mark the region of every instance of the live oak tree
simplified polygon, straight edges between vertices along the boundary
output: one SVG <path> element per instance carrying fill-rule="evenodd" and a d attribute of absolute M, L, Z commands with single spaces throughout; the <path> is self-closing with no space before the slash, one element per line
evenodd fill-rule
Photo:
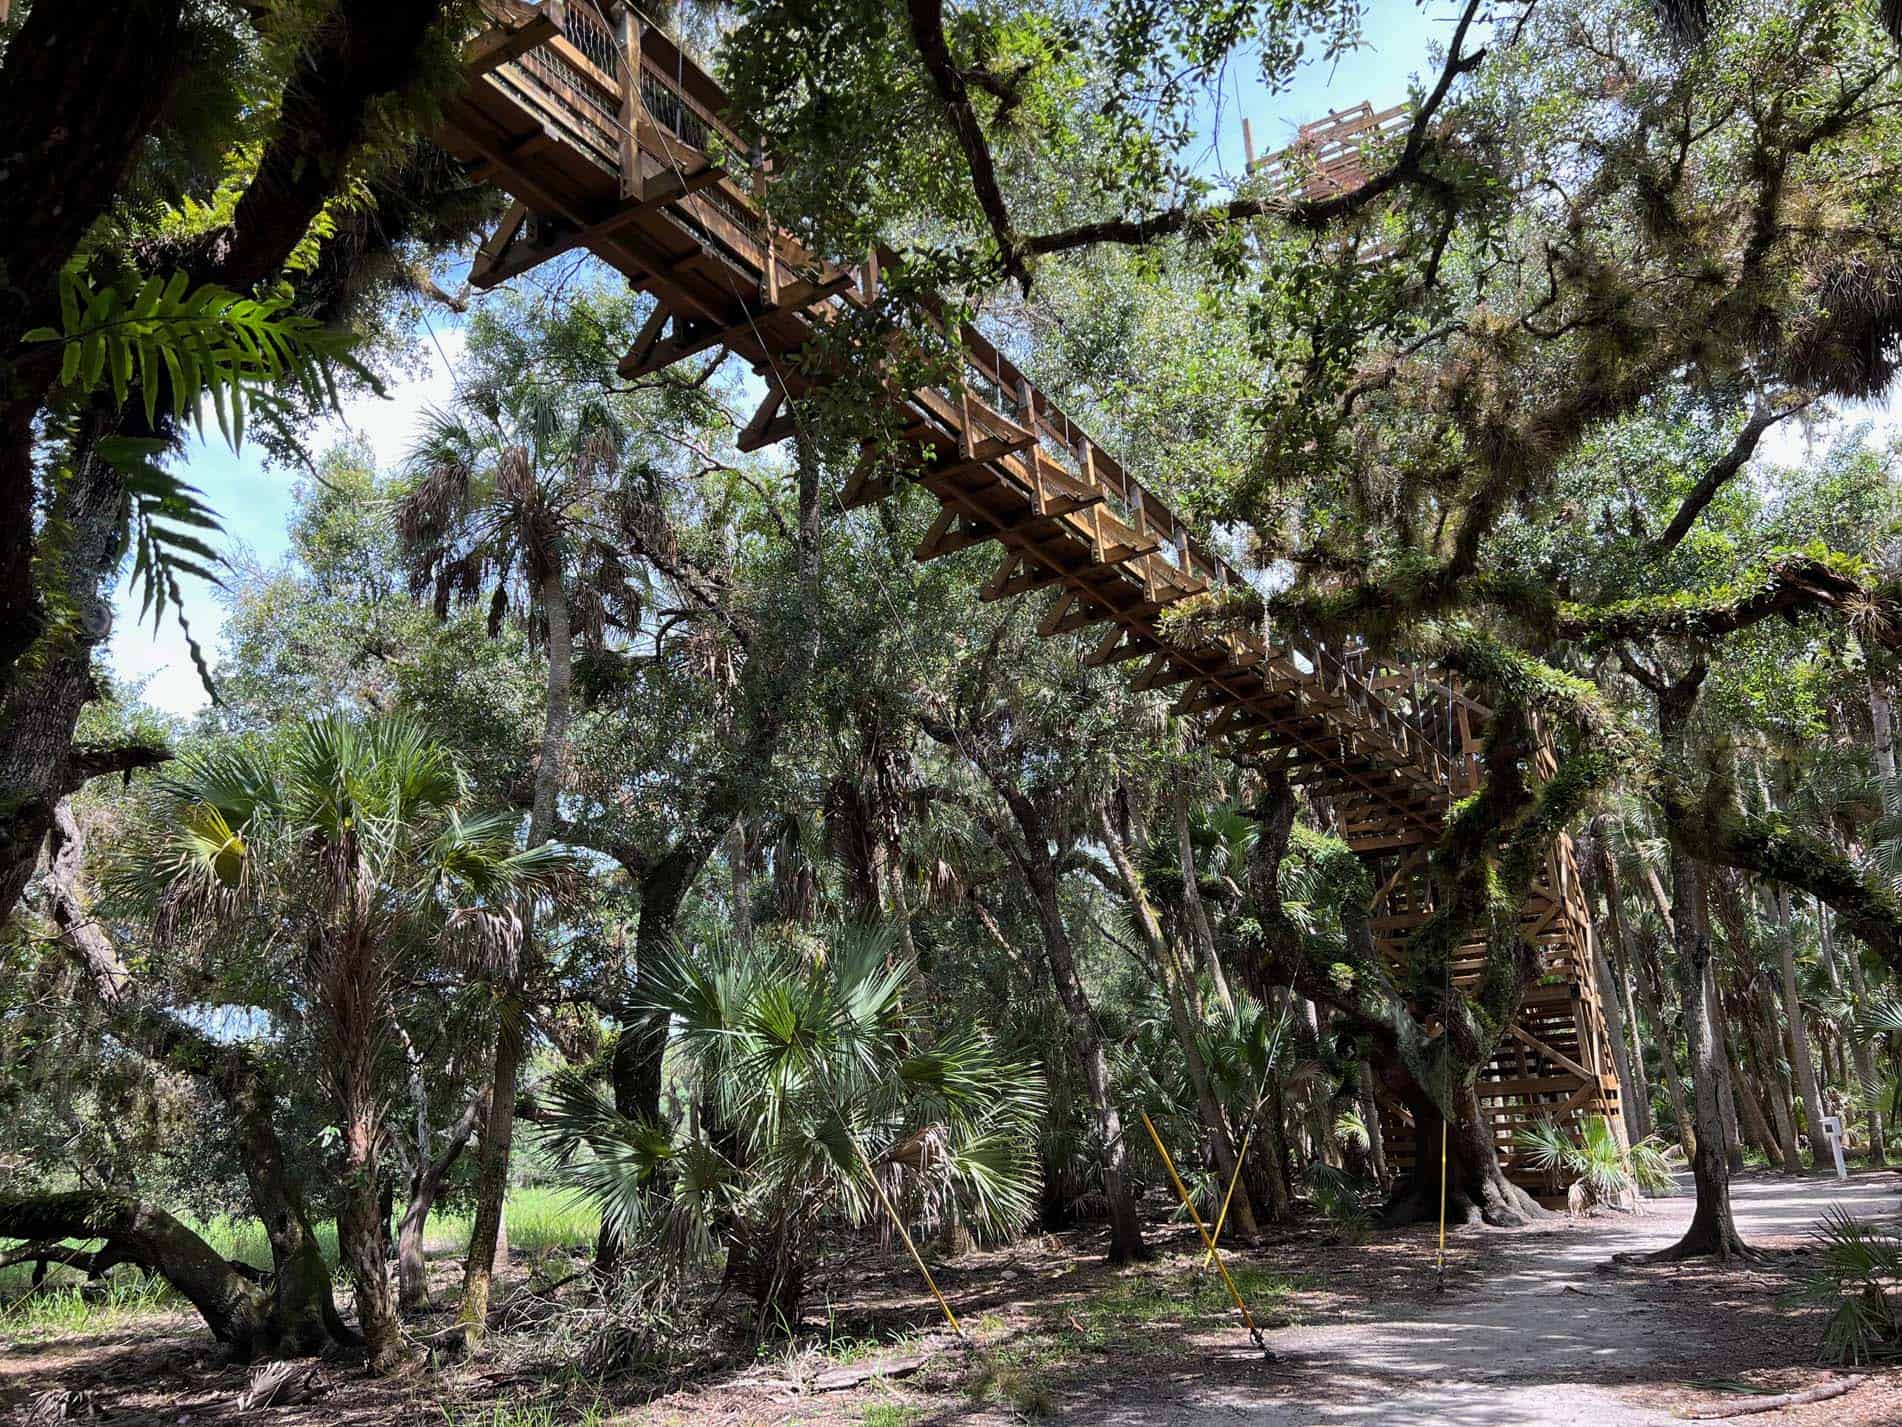
<path fill-rule="evenodd" d="M 276 419 L 285 433 L 327 395 L 324 368 L 347 350 L 346 321 L 370 329 L 418 243 L 460 236 L 489 202 L 416 147 L 411 131 L 433 86 L 446 78 L 464 20 L 438 0 L 245 6 L 220 0 L 142 0 L 113 13 L 47 2 L 15 5 L 0 39 L 0 125 L 12 138 L 0 198 L 15 219 L 0 249 L 8 296 L 0 316 L 0 783 L 0 917 L 14 910 L 60 798 L 94 775 L 150 760 L 149 749 L 73 751 L 72 727 L 95 688 L 92 666 L 122 555 L 136 541 L 149 611 L 175 598 L 177 572 L 203 570 L 212 553 L 198 532 L 214 520 L 165 462 L 182 421 L 207 404 L 238 441 L 243 413 Z"/>
<path fill-rule="evenodd" d="M 1714 11 L 1695 46 L 1675 44 L 1645 7 L 1608 4 L 1461 25 L 1419 92 L 1413 127 L 1369 160 L 1366 188 L 1327 199 L 1245 185 L 1227 202 L 1171 161 L 1184 132 L 1169 121 L 1183 90 L 1135 84 L 1163 29 L 1185 44 L 1189 89 L 1210 56 L 1258 56 L 1272 78 L 1282 51 L 1244 21 L 1222 31 L 1173 13 L 1089 16 L 1066 27 L 1030 16 L 984 18 L 923 3 L 832 29 L 769 6 L 751 12 L 732 49 L 733 80 L 788 155 L 784 192 L 846 242 L 903 214 L 947 239 L 926 261 L 983 296 L 1014 279 L 1034 330 L 1038 285 L 1066 285 L 1052 263 L 1097 248 L 1145 248 L 1216 313 L 1244 312 L 1257 366 L 1239 365 L 1231 404 L 1254 415 L 1254 452 L 1193 486 L 1206 513 L 1252 526 L 1258 560 L 1286 560 L 1295 579 L 1266 603 L 1268 619 L 1414 658 L 1442 658 L 1475 679 L 1529 657 L 1585 672 L 1625 643 L 1724 637 L 1767 618 L 1811 612 L 1887 623 L 1888 595 L 1871 573 L 1795 539 L 1713 579 L 1708 568 L 1592 596 L 1502 556 L 1494 537 L 1517 514 L 1560 511 L 1553 481 L 1612 425 L 1661 404 L 1707 424 L 1700 471 L 1667 507 L 1649 509 L 1633 556 L 1672 554 L 1771 432 L 1827 397 L 1875 394 L 1888 386 L 1895 312 L 1884 234 L 1894 227 L 1894 161 L 1896 52 L 1869 12 L 1820 3 Z M 1670 768 L 1651 786 L 1671 836 L 1697 854 L 1814 890 L 1885 948 L 1895 927 L 1882 891 L 1827 850 L 1732 815 Z M 906 116 L 890 169 L 844 179 L 861 126 Z M 1462 628 L 1480 630 L 1500 662 L 1483 671 Z M 1303 11 L 1286 28 L 1340 24 L 1343 17 Z"/>

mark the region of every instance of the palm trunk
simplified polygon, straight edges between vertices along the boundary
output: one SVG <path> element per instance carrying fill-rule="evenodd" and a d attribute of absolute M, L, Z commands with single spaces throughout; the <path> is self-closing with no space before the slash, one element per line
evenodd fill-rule
<path fill-rule="evenodd" d="M 1661 1059 L 1678 1138 L 1689 1163 L 1695 1152 L 1696 1130 L 1678 1063 L 1671 1025 L 1665 1017 L 1662 972 L 1648 948 L 1639 958 L 1636 980 L 1647 1018 L 1656 1028 Z"/>
<path fill-rule="evenodd" d="M 348 1267 L 353 1284 L 359 1327 L 369 1352 L 369 1367 L 373 1374 L 388 1373 L 403 1357 L 403 1341 L 397 1320 L 397 1308 L 385 1256 L 377 1157 L 378 1130 L 373 1107 L 366 1114 L 360 1106 L 351 1111 L 344 1130 L 343 1176 L 337 1222 L 340 1260 Z"/>
<path fill-rule="evenodd" d="M 1863 1086 L 1868 1105 L 1867 1119 L 1870 1142 L 1869 1164 L 1879 1166 L 1886 1164 L 1885 1126 L 1880 1097 L 1875 1088 L 1878 1084 L 1873 1048 L 1866 1039 L 1859 1036 L 1851 1038 L 1851 1053 L 1857 1077 Z M 1851 943 L 1845 950 L 1851 988 L 1859 1011 L 1868 1005 L 1868 990 L 1861 964 L 1860 949 Z M 1818 908 L 1823 918 L 1824 936 L 1827 941 L 1833 936 L 1833 919 L 1826 908 Z"/>
<path fill-rule="evenodd" d="M 1313 1159 L 1338 1166 L 1339 1156 L 1333 1141 L 1332 1125 L 1329 1119 L 1328 1089 L 1321 1081 L 1309 1085 L 1304 1101 L 1304 1117 Z M 1308 1031 L 1318 1052 L 1322 1052 L 1322 1027 L 1319 1009 L 1313 1000 L 1300 996 L 1295 1002 L 1297 1012 Z"/>
<path fill-rule="evenodd" d="M 1377 1184 L 1384 1186 L 1388 1179 L 1388 1169 L 1385 1151 L 1380 1107 L 1374 1089 L 1374 1076 L 1370 1064 L 1363 1060 L 1355 1065 L 1355 1082 L 1369 1141 L 1368 1154 L 1369 1166 Z"/>
<path fill-rule="evenodd" d="M 1615 976 L 1602 944 L 1593 936 L 1593 965 L 1605 1017 L 1607 1034 L 1612 1044 L 1614 1067 L 1620 1089 L 1620 1106 L 1628 1123 L 1628 1134 L 1635 1139 L 1643 1139 L 1649 1132 L 1648 1089 L 1644 1084 L 1641 1061 L 1634 1062 L 1627 1039 L 1624 1010 Z"/>
<path fill-rule="evenodd" d="M 465 1264 L 461 1299 L 457 1317 L 466 1345 L 473 1349 L 485 1333 L 511 1155 L 516 1095 L 526 1050 L 522 1010 L 512 995 L 499 1010 L 491 1102 L 479 1145 L 475 1212 Z"/>
<path fill-rule="evenodd" d="M 523 995 L 536 956 L 532 905 L 522 908 L 523 930 L 516 975 L 503 991 L 497 1011 L 497 1030 L 489 1110 L 480 1141 L 475 1213 L 465 1265 L 463 1290 L 457 1318 L 467 1345 L 472 1349 L 484 1335 L 493 1277 L 497 1271 L 519 1079 L 527 1054 L 527 1010 Z M 527 846 L 537 847 L 548 841 L 554 830 L 559 792 L 565 779 L 572 682 L 572 633 L 568 601 L 559 568 L 551 565 L 540 582 L 539 597 L 547 627 L 548 667 L 543 737 L 533 787 Z"/>
<path fill-rule="evenodd" d="M 1033 889 L 1054 989 L 1068 1021 L 1071 1036 L 1083 1069 L 1101 1146 L 1103 1187 L 1110 1224 L 1109 1262 L 1119 1265 L 1149 1257 L 1135 1209 L 1128 1168 L 1128 1147 L 1115 1097 L 1106 1051 L 1091 1005 L 1078 977 L 1053 878 L 1039 878 Z"/>
<path fill-rule="evenodd" d="M 1878 770 L 1885 780 L 1893 782 L 1898 774 L 1894 740 L 1893 707 L 1888 691 L 1872 674 L 1869 684 L 1869 705 L 1872 722 L 1874 749 Z"/>
<path fill-rule="evenodd" d="M 342 1141 L 342 1170 L 337 1221 L 340 1259 L 350 1272 L 358 1318 L 373 1375 L 388 1372 L 401 1361 L 404 1351 L 384 1246 L 385 1231 L 379 1187 L 380 1109 L 379 1061 L 389 1031 L 387 969 L 382 948 L 366 921 L 370 898 L 353 833 L 336 848 L 337 861 L 348 870 L 340 885 L 339 903 L 351 912 L 353 920 L 321 937 L 313 950 L 319 1004 Z"/>
<path fill-rule="evenodd" d="M 1610 942 L 1593 936 L 1593 958 L 1621 1089 L 1621 1105 L 1632 1140 L 1642 1140 L 1651 1134 L 1649 1091 L 1641 1052 L 1629 1012 L 1628 986 L 1618 968 L 1625 962 L 1623 910 L 1609 848 L 1609 827 L 1602 817 L 1594 821 L 1589 855 L 1581 859 L 1587 879 L 1587 899 L 1603 896 L 1606 908 Z"/>
<path fill-rule="evenodd" d="M 750 852 L 745 818 L 736 819 L 727 836 L 730 917 L 736 938 L 743 944 L 751 944 L 752 937 Z"/>
<path fill-rule="evenodd" d="M 1236 1155 L 1225 1110 L 1212 1089 L 1207 1067 L 1200 1052 L 1182 983 L 1188 972 L 1175 947 L 1168 944 L 1124 843 L 1105 809 L 1098 808 L 1098 829 L 1135 915 L 1135 921 L 1164 986 L 1174 1026 L 1205 1128 L 1213 1145 L 1216 1168 L 1224 1185 L 1234 1181 L 1235 1188 L 1230 1210 L 1236 1236 L 1250 1244 L 1258 1239 L 1259 1231 L 1247 1187 L 1238 1179 Z"/>
<path fill-rule="evenodd" d="M 1735 1019 L 1742 1033 L 1743 1058 L 1748 1062 L 1751 1074 L 1744 1075 L 1734 1054 L 1731 1059 L 1731 1071 L 1743 1123 L 1750 1139 L 1758 1144 L 1768 1159 L 1780 1164 L 1785 1173 L 1800 1173 L 1800 1161 L 1795 1140 L 1794 1124 L 1785 1099 L 1780 1096 L 1773 1059 L 1774 1053 L 1759 1003 L 1754 1006 L 1747 1004 Z"/>
<path fill-rule="evenodd" d="M 1739 1131 L 1739 1114 L 1735 1090 L 1740 1082 L 1734 1045 L 1730 1037 L 1728 1023 L 1722 1014 L 1715 987 L 1714 964 L 1705 970 L 1706 1009 L 1717 1034 L 1723 1054 L 1719 1061 L 1719 1112 L 1726 1159 L 1733 1174 L 1742 1169 L 1744 1162 Z M 1764 1147 L 1767 1155 L 1772 1150 L 1767 1140 Z"/>
<path fill-rule="evenodd" d="M 1824 1152 L 1821 1125 L 1823 1114 L 1821 1093 L 1797 980 L 1788 888 L 1778 887 L 1776 894 L 1779 956 L 1782 992 L 1794 1067 L 1802 1100 L 1813 1165 L 1822 1166 Z"/>
<path fill-rule="evenodd" d="M 1184 900 L 1188 911 L 1194 939 L 1200 950 L 1218 998 L 1226 1012 L 1232 1017 L 1236 1006 L 1221 963 L 1211 923 L 1200 889 L 1193 848 L 1186 794 L 1179 787 L 1173 800 L 1179 863 L 1184 886 Z"/>

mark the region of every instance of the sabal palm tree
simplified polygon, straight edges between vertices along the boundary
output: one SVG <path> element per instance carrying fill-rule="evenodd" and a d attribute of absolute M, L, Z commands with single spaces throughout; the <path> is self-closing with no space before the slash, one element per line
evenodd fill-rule
<path fill-rule="evenodd" d="M 545 707 L 540 753 L 532 777 L 527 846 L 536 848 L 551 838 L 566 771 L 572 703 L 575 600 L 588 599 L 596 635 L 613 602 L 618 622 L 631 628 L 638 622 L 640 602 L 616 553 L 594 533 L 618 485 L 628 447 L 628 432 L 613 404 L 601 398 L 578 399 L 569 387 L 522 383 L 505 388 L 487 384 L 465 390 L 457 410 L 431 412 L 409 458 L 412 486 L 399 503 L 396 524 L 410 557 L 412 582 L 418 593 L 433 585 L 436 611 L 445 615 L 452 599 L 472 600 L 488 592 L 492 634 L 512 606 L 519 609 L 546 652 Z M 515 1092 L 528 1046 L 523 981 L 534 965 L 532 923 L 528 927 L 519 975 L 497 989 L 500 995 L 490 1106 L 481 1141 L 476 1212 L 468 1253 L 459 1318 L 472 1344 L 483 1332 L 498 1240 L 515 1116 Z M 585 566 L 594 578 L 577 589 L 576 576 Z"/>
<path fill-rule="evenodd" d="M 736 938 L 675 951 L 649 979 L 643 1013 L 664 1022 L 710 1113 L 678 1142 L 661 1125 L 620 1116 L 599 1087 L 572 1075 L 558 1081 L 546 1124 L 571 1185 L 599 1205 L 611 1233 L 648 1234 L 691 1256 L 722 1240 L 728 1252 L 727 1281 L 744 1285 L 756 1297 L 762 1328 L 795 1324 L 813 1229 L 825 1212 L 863 1223 L 880 1211 L 872 1176 L 911 1222 L 963 1221 L 981 1233 L 1004 1234 L 1024 1226 L 1033 1213 L 1041 1178 L 1033 1142 L 1043 1112 L 1044 1078 L 1034 1067 L 1005 1059 L 984 1032 L 969 1026 L 932 1029 L 918 1016 L 914 964 L 894 955 L 890 932 L 845 929 L 828 936 L 766 927 L 749 941 Z"/>
<path fill-rule="evenodd" d="M 1515 1132 L 1515 1144 L 1530 1167 L 1551 1176 L 1554 1187 L 1569 1177 L 1568 1210 L 1574 1214 L 1589 1213 L 1600 1205 L 1635 1208 L 1639 1193 L 1661 1193 L 1675 1185 L 1662 1140 L 1653 1135 L 1628 1146 L 1621 1143 L 1605 1116 L 1584 1116 L 1573 1129 L 1562 1128 L 1548 1117 Z"/>
<path fill-rule="evenodd" d="M 383 1063 L 394 1029 L 391 980 L 408 958 L 428 954 L 451 955 L 493 969 L 520 954 L 520 899 L 558 889 L 571 869 L 553 847 L 517 849 L 513 814 L 472 815 L 469 784 L 450 753 L 400 716 L 359 721 L 336 715 L 302 725 L 277 748 L 218 748 L 183 758 L 163 783 L 159 814 L 120 873 L 120 884 L 156 904 L 161 933 L 174 937 L 226 928 L 244 919 L 264 929 L 320 1037 L 337 1110 L 342 1156 L 339 1246 L 353 1277 L 359 1322 L 376 1370 L 390 1368 L 402 1354 L 395 1305 L 383 1259 L 377 1166 L 383 1103 Z"/>

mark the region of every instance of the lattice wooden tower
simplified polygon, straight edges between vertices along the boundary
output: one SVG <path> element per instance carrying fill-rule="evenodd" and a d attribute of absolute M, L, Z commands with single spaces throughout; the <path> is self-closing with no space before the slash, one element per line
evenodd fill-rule
<path fill-rule="evenodd" d="M 1362 651 L 1330 648 L 1301 635 L 1168 635 L 1159 618 L 1172 603 L 1242 579 L 972 327 L 959 334 L 966 366 L 963 384 L 890 394 L 911 460 L 942 509 L 916 552 L 921 561 L 994 542 L 1000 559 L 982 594 L 989 600 L 1051 590 L 1041 633 L 1091 632 L 1087 664 L 1137 663 L 1136 688 L 1178 688 L 1177 713 L 1204 715 L 1214 744 L 1284 769 L 1332 811 L 1340 835 L 1369 862 L 1380 890 L 1374 909 L 1376 937 L 1391 951 L 1428 912 L 1425 858 L 1451 802 L 1477 786 L 1477 738 L 1487 713 L 1438 670 L 1385 666 Z M 468 87 L 447 108 L 439 143 L 514 201 L 475 259 L 470 281 L 487 288 L 562 254 L 586 248 L 659 304 L 619 371 L 636 378 L 698 353 L 726 349 L 765 378 L 769 393 L 738 439 L 750 451 L 793 436 L 793 405 L 814 386 L 795 358 L 820 331 L 877 294 L 878 260 L 842 266 L 810 253 L 769 223 L 755 201 L 764 168 L 724 168 L 713 155 L 755 153 L 719 87 L 650 22 L 612 0 L 482 0 L 492 26 L 467 48 Z M 1620 1126 L 1617 1088 L 1592 969 L 1592 934 L 1570 841 L 1561 837 L 1523 914 L 1547 966 L 1480 1090 L 1507 1170 L 1537 1193 L 1551 1188 L 1513 1166 L 1512 1131 L 1538 1117 L 1604 1113 Z M 1369 110 L 1352 125 L 1333 115 L 1308 143 L 1310 182 L 1358 183 L 1358 148 L 1345 140 L 1393 122 Z M 890 495 L 888 465 L 867 460 L 840 495 L 847 508 Z M 1474 974 L 1478 950 L 1456 965 L 1456 979 Z"/>

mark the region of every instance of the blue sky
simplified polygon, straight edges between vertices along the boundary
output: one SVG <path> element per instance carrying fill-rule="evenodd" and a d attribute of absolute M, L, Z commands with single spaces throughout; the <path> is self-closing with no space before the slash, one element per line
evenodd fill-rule
<path fill-rule="evenodd" d="M 249 556 L 268 566 L 284 558 L 298 471 L 266 468 L 255 445 L 234 455 L 211 426 L 207 439 L 189 441 L 181 469 L 222 521 L 225 538 L 220 542 L 231 559 Z M 324 423 L 307 441 L 313 457 L 351 436 L 367 440 L 381 468 L 394 468 L 407 452 L 414 422 L 427 407 L 447 403 L 453 391 L 448 364 L 462 351 L 462 333 L 432 314 L 435 341 L 424 333 L 420 370 L 388 385 L 388 400 L 367 396 L 345 401 L 340 415 Z M 138 623 L 138 594 L 121 586 L 108 655 L 117 678 L 128 683 L 144 682 L 144 701 L 160 710 L 189 717 L 208 702 L 175 619 L 168 613 L 155 635 L 151 621 Z M 180 579 L 186 614 L 195 636 L 215 662 L 217 636 L 224 617 L 222 594 L 203 582 L 187 577 Z"/>
<path fill-rule="evenodd" d="M 1410 74 L 1427 72 L 1429 47 L 1447 41 L 1458 6 L 1445 3 L 1415 4 L 1410 0 L 1371 0 L 1365 19 L 1366 44 L 1330 65 L 1310 63 L 1287 92 L 1269 97 L 1254 75 L 1237 66 L 1206 115 L 1207 147 L 1191 156 L 1199 170 L 1237 176 L 1243 165 L 1242 115 L 1251 119 L 1258 153 L 1267 153 L 1289 143 L 1298 124 L 1366 99 L 1383 108 L 1404 99 Z M 254 447 L 233 455 L 216 435 L 188 444 L 182 468 L 224 523 L 226 548 L 234 555 L 244 552 L 267 566 L 284 558 L 297 472 L 266 469 Z M 367 397 L 346 403 L 342 416 L 314 433 L 308 445 L 314 456 L 349 434 L 363 436 L 384 468 L 401 461 L 414 423 L 425 407 L 447 401 L 453 389 L 448 366 L 461 351 L 461 333 L 439 311 L 429 317 L 430 331 L 419 333 L 423 367 L 407 379 L 390 383 L 388 400 Z M 144 700 L 158 709 L 189 717 L 207 702 L 175 621 L 168 616 L 155 635 L 151 623 L 137 623 L 137 597 L 122 589 L 108 659 L 121 681 L 144 684 Z M 182 580 L 186 613 L 195 635 L 214 659 L 224 613 L 220 594 L 200 581 Z"/>

